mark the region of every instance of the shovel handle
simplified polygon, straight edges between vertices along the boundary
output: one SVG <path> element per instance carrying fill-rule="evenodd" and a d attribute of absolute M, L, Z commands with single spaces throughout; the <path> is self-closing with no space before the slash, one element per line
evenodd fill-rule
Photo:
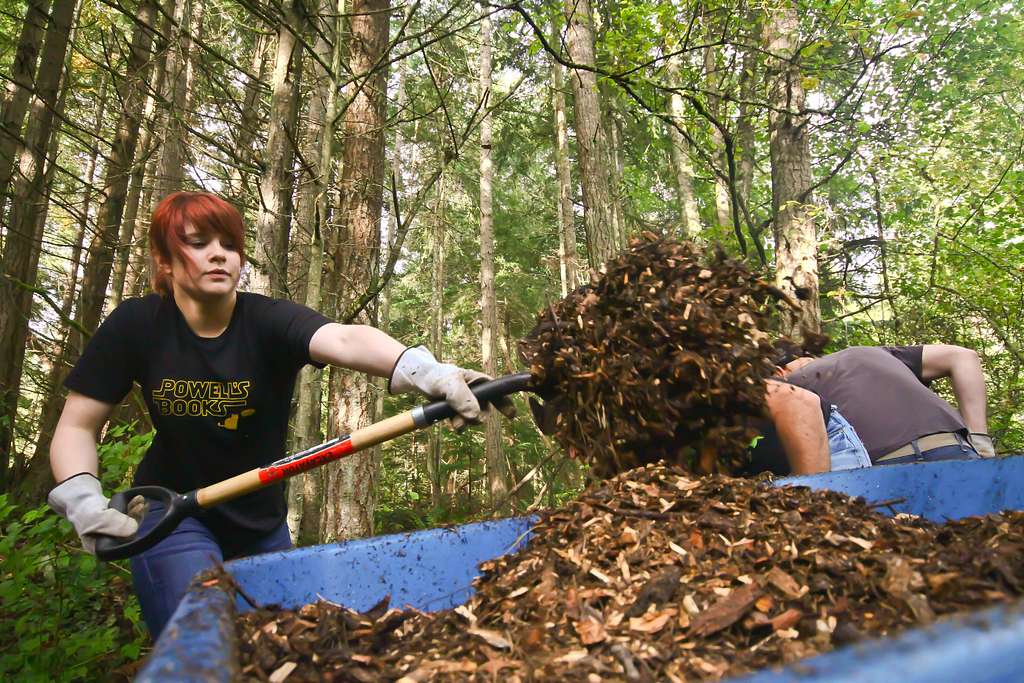
<path fill-rule="evenodd" d="M 96 545 L 97 557 L 104 560 L 124 559 L 145 551 L 170 534 L 184 518 L 282 480 L 451 417 L 457 413 L 446 401 L 435 401 L 359 429 L 348 435 L 329 440 L 321 444 L 228 479 L 185 494 L 179 494 L 159 486 L 140 486 L 115 494 L 108 506 L 126 513 L 128 502 L 136 495 L 142 495 L 148 499 L 162 503 L 165 509 L 160 521 L 143 535 L 124 538 L 97 535 Z M 483 407 L 510 394 L 531 389 L 531 373 L 519 373 L 472 385 L 471 391 Z"/>

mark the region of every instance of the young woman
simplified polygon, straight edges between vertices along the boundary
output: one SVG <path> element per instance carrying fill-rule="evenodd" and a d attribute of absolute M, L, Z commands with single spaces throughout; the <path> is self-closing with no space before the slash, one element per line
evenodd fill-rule
<path fill-rule="evenodd" d="M 135 382 L 140 385 L 157 434 L 137 470 L 133 485 L 157 485 L 181 492 L 200 488 L 277 460 L 284 455 L 289 407 L 297 374 L 305 364 L 333 365 L 387 378 L 391 393 L 414 391 L 449 402 L 463 421 L 477 421 L 481 409 L 467 384 L 487 377 L 481 373 L 438 362 L 424 347 L 408 348 L 373 326 L 335 324 L 317 312 L 295 303 L 236 290 L 245 259 L 243 219 L 229 203 L 209 193 L 178 192 L 165 198 L 154 211 L 149 238 L 154 295 L 124 301 L 101 325 L 64 383 L 70 391 L 52 442 L 50 459 L 57 486 L 49 493 L 49 504 L 73 524 L 87 552 L 94 552 L 95 534 L 130 537 L 140 526 L 134 517 L 109 509 L 98 478 L 97 436 L 110 415 Z M 226 559 L 290 548 L 283 483 L 241 497 L 186 520 L 167 539 L 131 560 L 133 583 L 150 633 L 157 638 L 196 573 Z M 140 523 L 145 530 L 157 522 L 163 510 L 154 502 Z M 141 505 L 128 508 L 142 518 Z"/>

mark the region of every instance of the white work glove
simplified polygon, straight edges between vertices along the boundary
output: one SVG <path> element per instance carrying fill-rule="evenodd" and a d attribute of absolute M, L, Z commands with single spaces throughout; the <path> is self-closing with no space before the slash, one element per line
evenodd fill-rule
<path fill-rule="evenodd" d="M 491 379 L 487 374 L 437 361 L 428 349 L 422 346 L 407 348 L 398 359 L 389 382 L 389 393 L 396 394 L 415 390 L 431 398 L 444 399 L 458 413 L 451 421 L 453 427 L 460 430 L 468 423 L 479 423 L 481 407 L 469 388 L 470 384 Z M 507 397 L 494 402 L 495 407 L 509 418 L 515 416 L 515 408 Z"/>
<path fill-rule="evenodd" d="M 992 439 L 988 434 L 971 432 L 969 435 L 969 441 L 979 455 L 983 458 L 992 458 L 996 457 L 994 446 Z"/>
<path fill-rule="evenodd" d="M 80 537 L 84 549 L 91 554 L 95 554 L 95 534 L 103 534 L 116 537 L 130 537 L 137 531 L 140 519 L 144 516 L 147 507 L 145 498 L 136 495 L 128 504 L 128 515 L 108 507 L 109 499 L 103 495 L 100 482 L 95 476 L 89 473 L 80 473 L 65 480 L 49 492 L 48 500 L 50 507 L 71 523 Z"/>

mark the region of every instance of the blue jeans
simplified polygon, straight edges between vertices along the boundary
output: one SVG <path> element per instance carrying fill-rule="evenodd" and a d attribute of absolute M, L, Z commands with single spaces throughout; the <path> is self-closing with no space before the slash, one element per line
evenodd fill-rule
<path fill-rule="evenodd" d="M 854 469 L 871 466 L 871 461 L 864 445 L 852 426 L 841 414 L 836 407 L 832 406 L 830 417 L 826 426 L 829 444 L 831 463 L 831 471 Z"/>
<path fill-rule="evenodd" d="M 224 560 L 293 548 L 286 523 L 270 533 L 244 544 L 232 543 L 229 539 L 220 540 L 201 521 L 186 517 L 170 535 L 152 548 L 131 559 L 133 586 L 140 603 L 142 614 L 153 640 L 157 639 L 185 594 L 193 577 L 199 572 L 213 567 Z M 151 502 L 149 510 L 140 527 L 140 533 L 152 528 L 162 516 L 164 509 L 161 504 Z"/>
<path fill-rule="evenodd" d="M 948 460 L 972 460 L 982 458 L 964 437 L 958 435 L 959 445 L 943 446 L 921 452 L 915 445 L 915 453 L 905 456 L 882 461 L 877 465 L 887 465 Z"/>

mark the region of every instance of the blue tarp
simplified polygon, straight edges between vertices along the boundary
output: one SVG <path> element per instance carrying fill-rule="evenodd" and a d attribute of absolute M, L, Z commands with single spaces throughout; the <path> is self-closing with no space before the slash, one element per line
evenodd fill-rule
<path fill-rule="evenodd" d="M 468 600 L 479 563 L 513 550 L 528 539 L 529 517 L 500 520 L 293 550 L 237 560 L 225 565 L 245 591 L 259 602 L 293 608 L 323 598 L 363 611 L 390 594 L 392 606 L 441 611 Z M 1024 680 L 1024 613 L 997 607 L 941 622 L 929 628 L 912 630 L 899 637 L 861 643 L 805 660 L 779 672 L 763 672 L 740 680 L 750 683 L 778 683 L 782 681 L 833 681 L 839 683 L 918 683 L 942 681 L 973 683 Z M 836 490 L 875 502 L 892 501 L 891 510 L 916 514 L 938 521 L 1011 509 L 1024 509 L 1024 455 L 1001 459 L 887 466 L 777 480 L 775 485 L 799 485 Z M 219 589 L 197 589 L 187 595 L 157 643 L 137 682 L 231 681 L 237 667 L 233 606 Z"/>

